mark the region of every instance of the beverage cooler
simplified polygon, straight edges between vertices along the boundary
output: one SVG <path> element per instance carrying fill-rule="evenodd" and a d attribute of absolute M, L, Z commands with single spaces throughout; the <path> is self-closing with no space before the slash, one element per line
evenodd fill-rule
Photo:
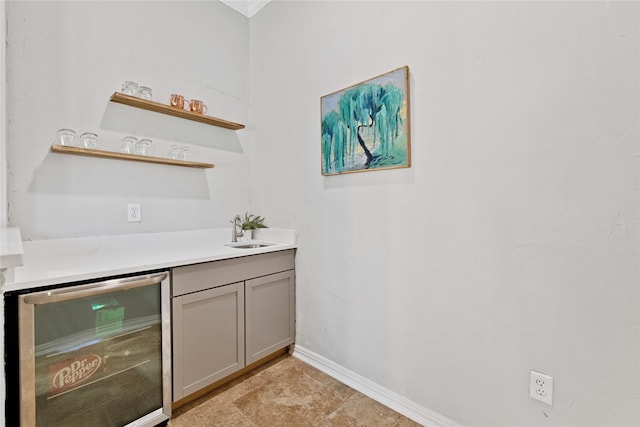
<path fill-rule="evenodd" d="M 154 426 L 168 422 L 171 410 L 170 287 L 167 271 L 49 289 L 16 293 L 5 298 L 5 307 L 7 316 L 5 344 L 7 356 L 7 425 L 56 427 L 90 426 L 95 427 Z"/>

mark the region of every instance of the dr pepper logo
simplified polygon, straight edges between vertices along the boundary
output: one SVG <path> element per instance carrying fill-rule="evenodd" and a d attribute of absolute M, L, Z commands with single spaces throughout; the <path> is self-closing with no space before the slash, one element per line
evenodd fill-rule
<path fill-rule="evenodd" d="M 49 373 L 50 393 L 50 397 L 52 397 L 78 387 L 92 376 L 97 371 L 101 364 L 101 359 L 98 355 L 92 354 L 88 354 L 72 359 L 68 359 L 63 362 L 50 366 Z"/>

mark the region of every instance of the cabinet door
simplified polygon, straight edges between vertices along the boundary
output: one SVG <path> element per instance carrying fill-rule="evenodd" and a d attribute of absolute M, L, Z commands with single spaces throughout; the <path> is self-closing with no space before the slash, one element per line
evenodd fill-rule
<path fill-rule="evenodd" d="M 294 342 L 295 335 L 294 288 L 294 270 L 283 272 L 245 281 L 246 317 L 246 363 L 250 364 Z"/>
<path fill-rule="evenodd" d="M 173 348 L 174 352 L 173 367 L 173 400 L 176 401 L 244 367 L 244 283 L 240 282 L 173 298 Z"/>

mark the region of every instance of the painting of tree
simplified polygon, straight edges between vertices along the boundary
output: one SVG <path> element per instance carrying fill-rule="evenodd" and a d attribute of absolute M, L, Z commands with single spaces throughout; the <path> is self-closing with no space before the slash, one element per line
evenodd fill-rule
<path fill-rule="evenodd" d="M 408 67 L 406 66 L 321 98 L 321 128 L 322 174 L 327 175 L 410 166 L 409 109 L 409 100 Z"/>

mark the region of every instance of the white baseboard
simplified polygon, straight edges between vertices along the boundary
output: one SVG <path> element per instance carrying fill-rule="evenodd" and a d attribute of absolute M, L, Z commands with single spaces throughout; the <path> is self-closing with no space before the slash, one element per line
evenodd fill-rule
<path fill-rule="evenodd" d="M 433 411 L 423 407 L 412 401 L 384 387 L 317 354 L 298 345 L 295 345 L 291 354 L 295 357 L 354 389 L 418 423 L 426 427 L 463 427 L 463 426 Z"/>

